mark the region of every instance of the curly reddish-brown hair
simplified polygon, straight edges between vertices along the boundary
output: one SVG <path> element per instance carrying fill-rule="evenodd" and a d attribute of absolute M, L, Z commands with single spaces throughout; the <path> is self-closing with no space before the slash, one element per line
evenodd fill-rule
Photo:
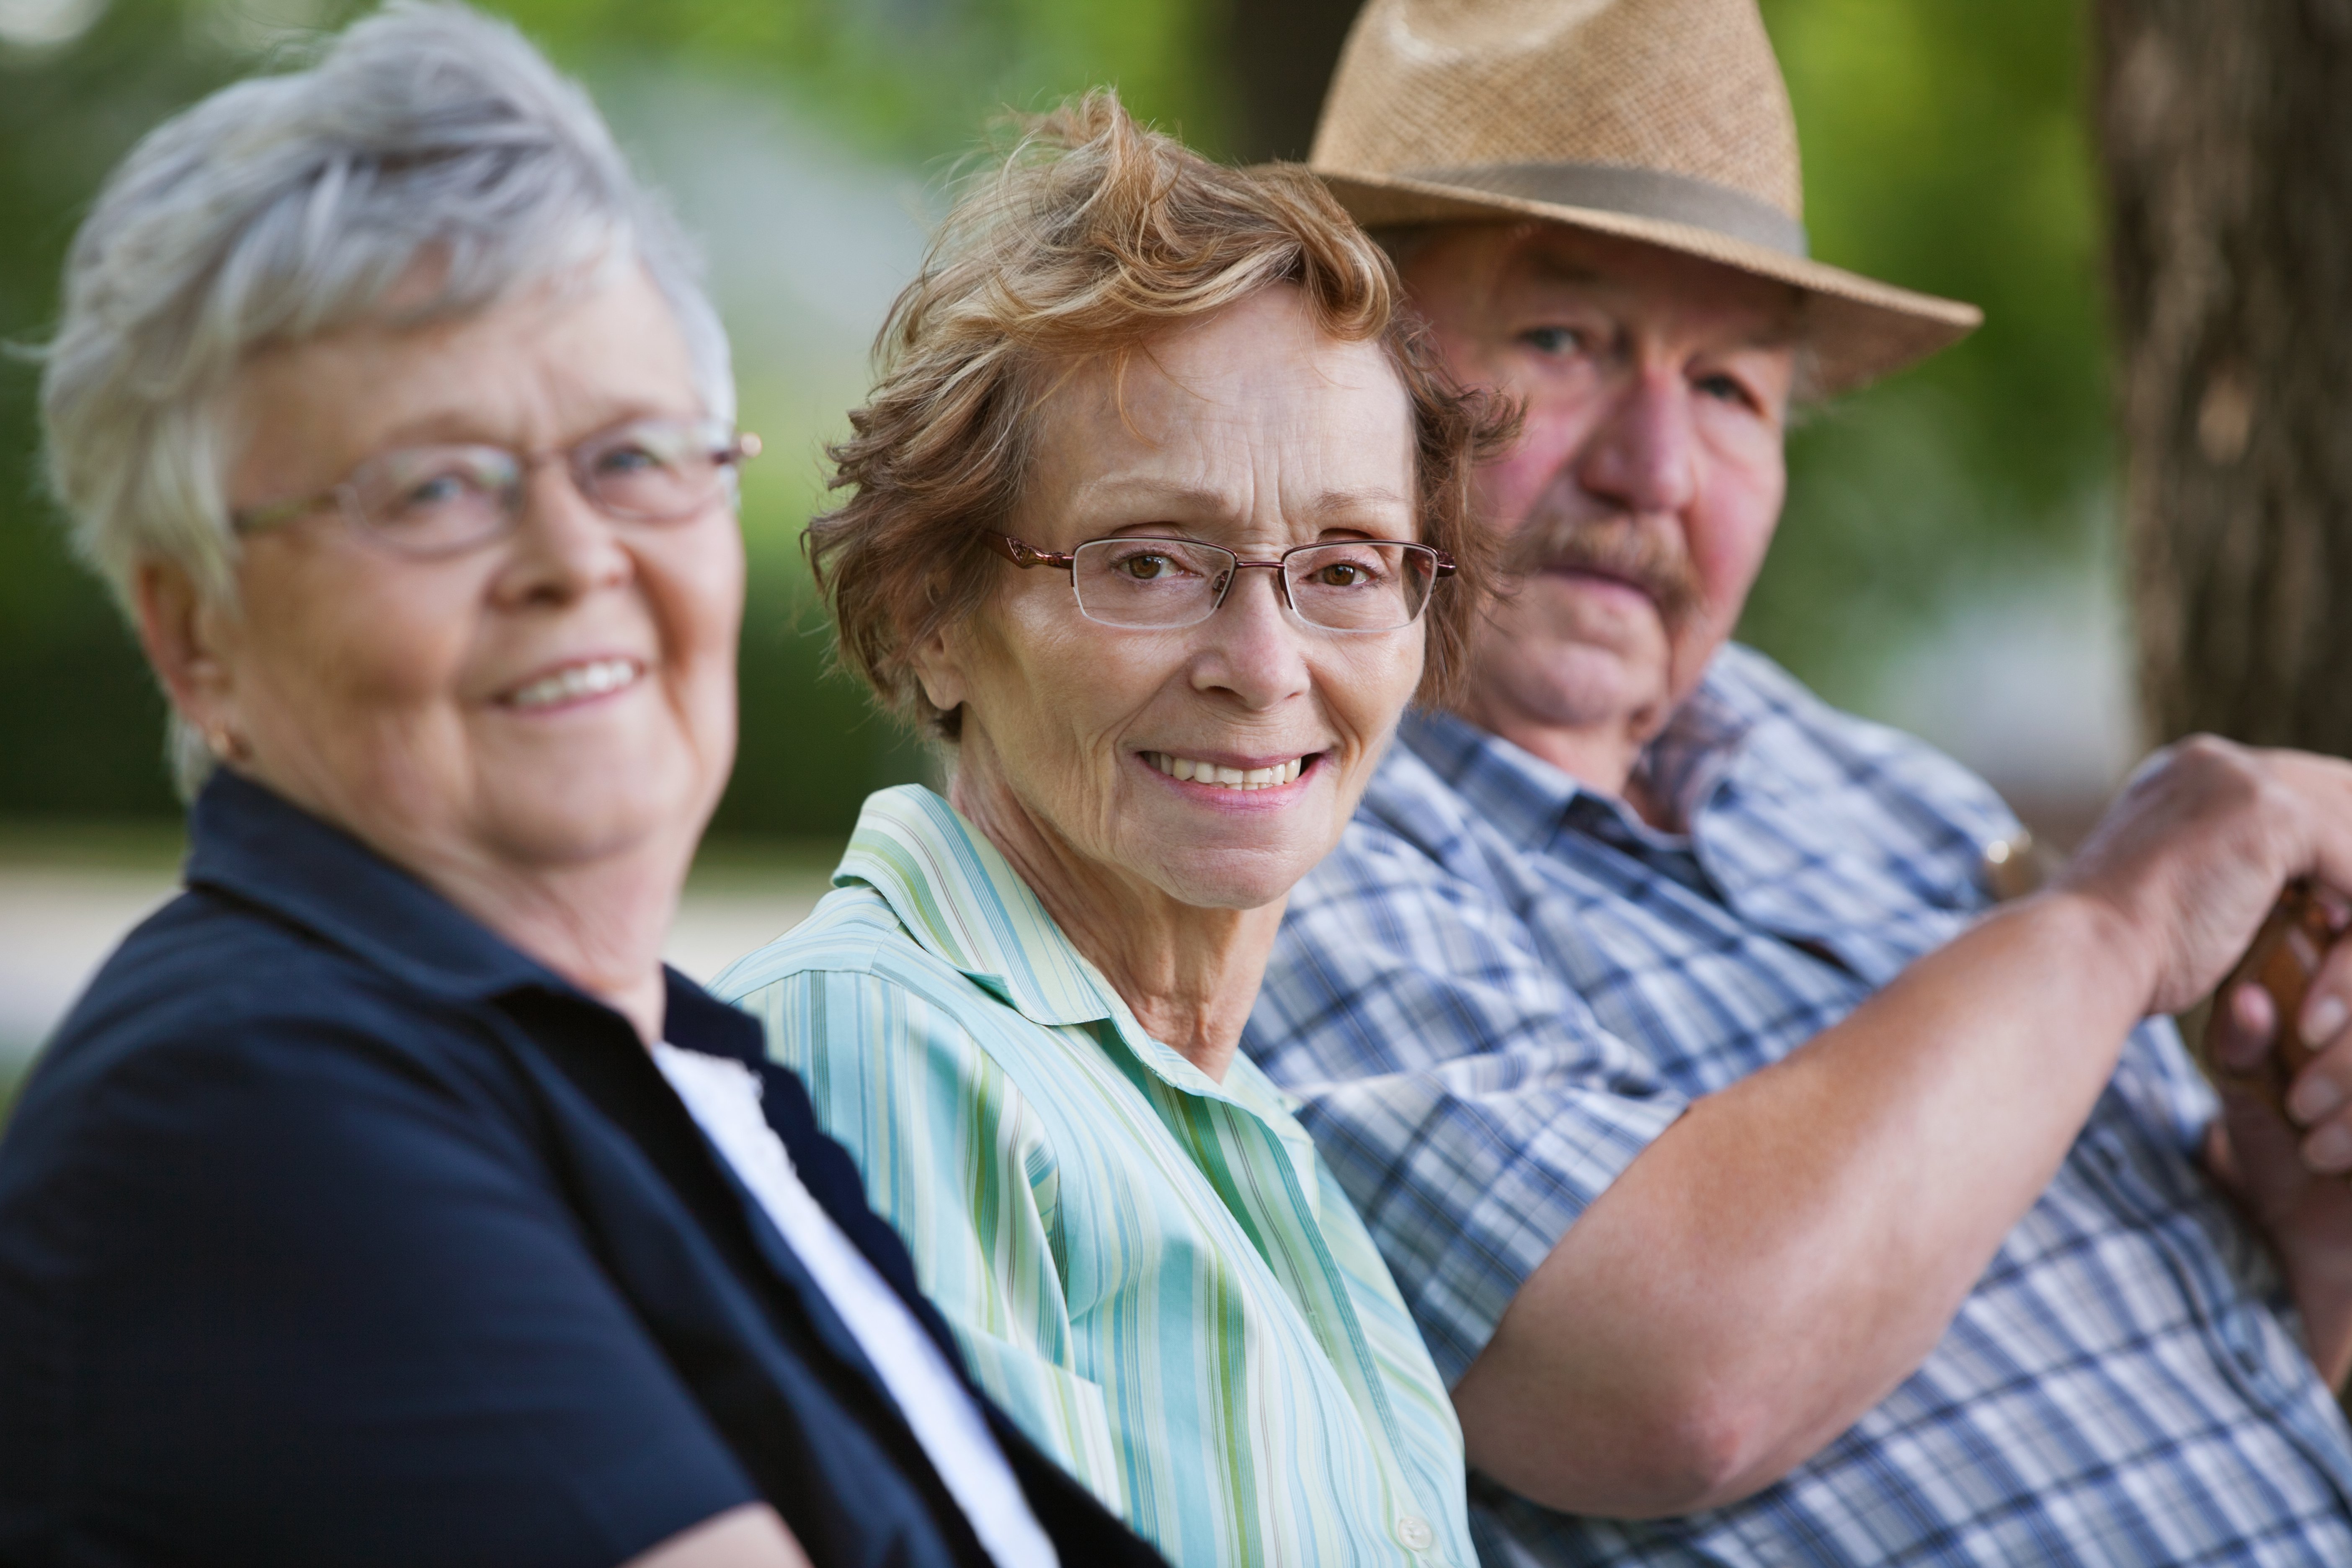
<path fill-rule="evenodd" d="M 1461 391 L 1444 379 L 1402 301 L 1391 261 L 1301 166 L 1223 167 L 1131 121 L 1110 89 L 1095 89 L 1045 114 L 1012 121 L 1018 140 L 970 185 L 943 225 L 917 279 L 899 295 L 877 343 L 880 375 L 848 438 L 826 448 L 846 502 L 812 521 L 803 543 L 837 627 L 836 658 L 893 711 L 954 740 L 959 716 L 932 707 L 915 676 L 909 651 L 981 605 L 994 572 L 1011 569 L 982 542 L 985 531 L 1007 529 L 1028 472 L 1037 408 L 1066 370 L 1097 356 L 1126 357 L 1159 335 L 1278 284 L 1299 289 L 1319 330 L 1338 341 L 1377 341 L 1396 370 L 1412 406 L 1421 540 L 1453 554 L 1461 571 L 1429 605 L 1423 701 L 1443 701 L 1459 673 L 1473 618 L 1481 612 L 1491 553 L 1483 531 L 1468 525 L 1468 479 L 1474 464 L 1516 432 L 1517 412 L 1484 394 Z"/>

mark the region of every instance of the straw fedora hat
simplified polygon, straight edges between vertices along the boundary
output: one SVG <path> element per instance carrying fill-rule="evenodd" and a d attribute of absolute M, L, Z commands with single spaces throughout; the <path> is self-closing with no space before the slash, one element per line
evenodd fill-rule
<path fill-rule="evenodd" d="M 1809 258 L 1793 111 L 1755 0 L 1368 0 L 1349 36 L 1322 111 L 1308 165 L 1367 227 L 1530 217 L 1649 243 L 1794 286 L 1807 296 L 1805 328 L 1823 394 L 1848 390 L 1922 358 L 1966 336 L 1982 319 L 1976 307 L 1887 285 Z"/>

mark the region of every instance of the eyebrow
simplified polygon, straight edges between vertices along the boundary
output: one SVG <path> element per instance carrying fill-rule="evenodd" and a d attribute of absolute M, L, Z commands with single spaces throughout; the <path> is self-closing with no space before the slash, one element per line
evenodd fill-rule
<path fill-rule="evenodd" d="M 1773 321 L 1743 338 L 1739 346 L 1747 348 L 1768 349 L 1791 348 L 1802 342 L 1804 334 L 1801 319 L 1803 312 L 1801 300 L 1792 301 L 1790 309 L 1777 314 Z"/>
<path fill-rule="evenodd" d="M 1586 264 L 1556 255 L 1538 246 L 1523 252 L 1525 271 L 1535 281 L 1584 286 L 1597 286 L 1608 281 L 1602 275 Z"/>
<path fill-rule="evenodd" d="M 1535 282 L 1605 289 L 1617 285 L 1615 280 L 1582 263 L 1535 247 L 1524 254 L 1525 276 Z M 1791 287 L 1790 305 L 1764 325 L 1740 338 L 1735 346 L 1743 349 L 1777 349 L 1791 347 L 1802 341 L 1803 298 Z"/>

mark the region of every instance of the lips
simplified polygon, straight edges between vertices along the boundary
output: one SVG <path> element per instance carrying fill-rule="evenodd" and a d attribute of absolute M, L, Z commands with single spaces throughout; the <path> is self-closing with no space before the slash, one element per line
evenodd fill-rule
<path fill-rule="evenodd" d="M 1267 766 L 1247 768 L 1230 766 L 1156 752 L 1146 752 L 1143 758 L 1159 772 L 1181 781 L 1246 792 L 1278 787 L 1298 779 L 1310 757 L 1301 756 Z"/>
<path fill-rule="evenodd" d="M 544 710 L 609 694 L 636 683 L 646 672 L 640 661 L 627 658 L 598 658 L 572 662 L 537 677 L 499 697 L 501 705 L 520 710 Z"/>
<path fill-rule="evenodd" d="M 1624 589 L 1654 600 L 1658 596 L 1650 584 L 1618 573 L 1576 564 L 1558 563 L 1546 566 L 1543 571 L 1546 575 L 1573 578 Z"/>

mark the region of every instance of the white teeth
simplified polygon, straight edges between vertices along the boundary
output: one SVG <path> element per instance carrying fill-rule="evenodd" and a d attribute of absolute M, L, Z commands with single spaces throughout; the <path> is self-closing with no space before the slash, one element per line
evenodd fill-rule
<path fill-rule="evenodd" d="M 1147 760 L 1160 771 L 1180 780 L 1213 784 L 1221 787 L 1248 791 L 1282 786 L 1300 777 L 1306 759 L 1302 757 L 1267 768 L 1242 770 L 1160 752 L 1147 752 Z"/>
<path fill-rule="evenodd" d="M 525 709 L 550 705 L 618 689 L 636 680 L 640 668 L 634 659 L 617 658 L 595 660 L 571 666 L 518 689 L 508 700 L 509 706 Z"/>

